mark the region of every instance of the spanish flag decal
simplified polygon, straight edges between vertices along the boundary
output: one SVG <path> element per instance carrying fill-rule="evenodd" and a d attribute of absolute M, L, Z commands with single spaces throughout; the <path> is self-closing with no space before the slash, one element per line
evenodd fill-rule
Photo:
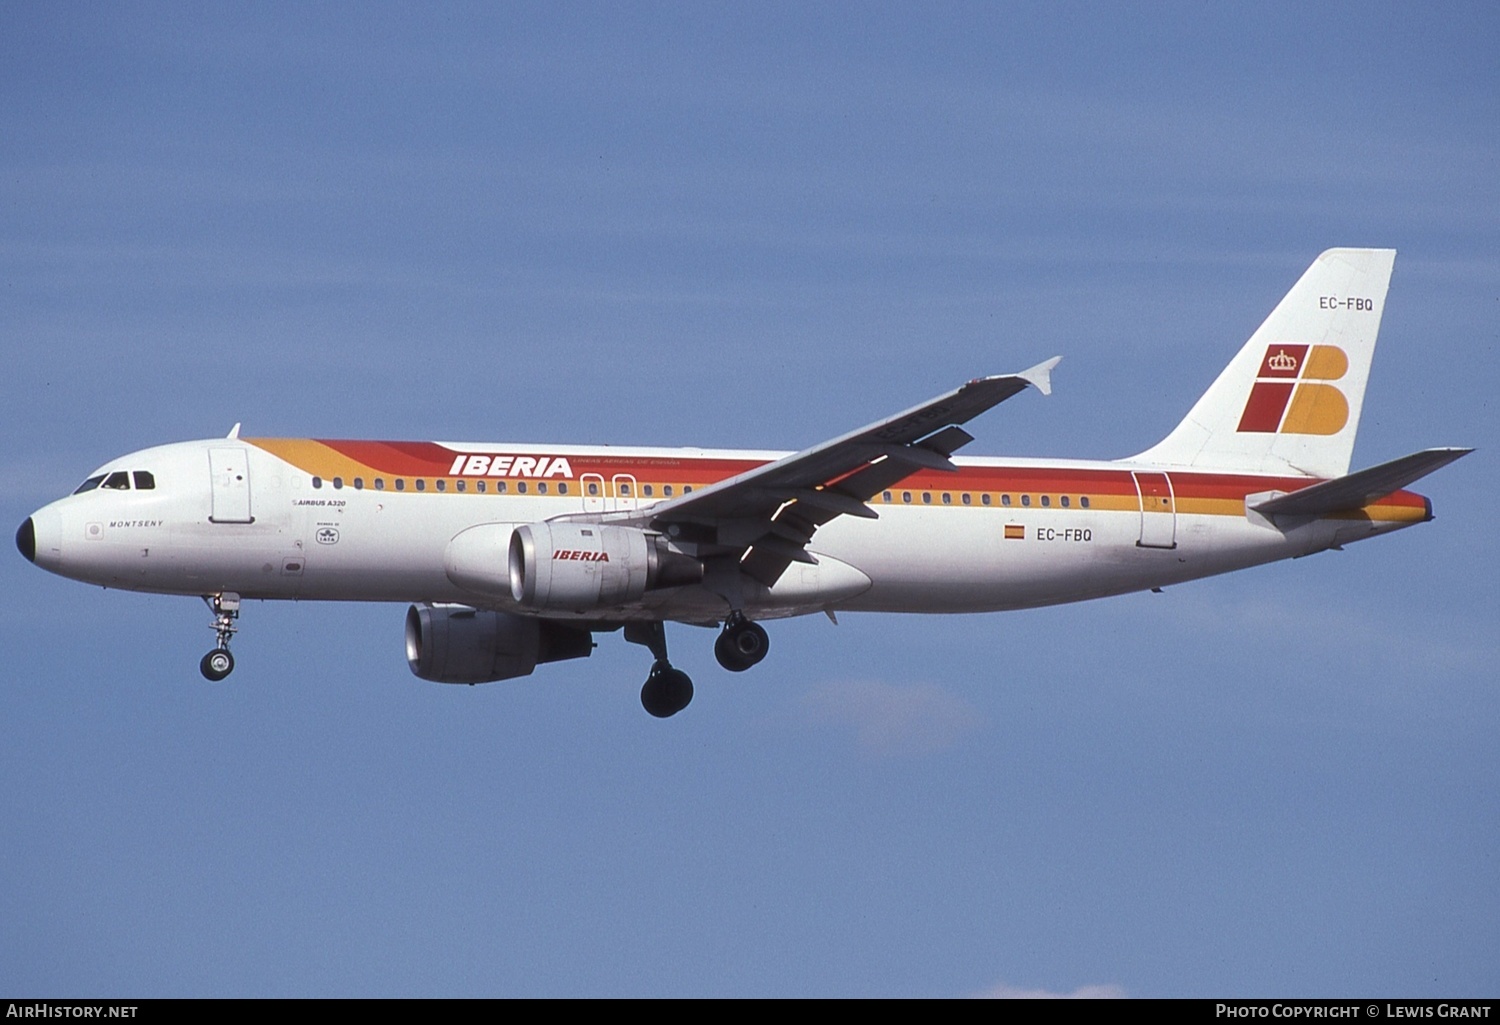
<path fill-rule="evenodd" d="M 1347 424 L 1349 413 L 1347 401 L 1342 391 L 1330 381 L 1340 380 L 1348 370 L 1348 359 L 1343 350 L 1330 345 L 1274 344 L 1267 348 L 1238 427 L 1240 433 L 1279 433 L 1317 435 L 1335 435 Z"/>
<path fill-rule="evenodd" d="M 1019 524 L 1008 524 L 1004 526 L 1004 539 L 1024 539 L 1024 526 Z"/>

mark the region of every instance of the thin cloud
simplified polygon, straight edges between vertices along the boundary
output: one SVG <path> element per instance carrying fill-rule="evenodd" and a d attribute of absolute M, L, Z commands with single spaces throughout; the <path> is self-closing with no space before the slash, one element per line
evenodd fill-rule
<path fill-rule="evenodd" d="M 984 723 L 980 712 L 965 700 L 933 684 L 898 685 L 876 682 L 830 682 L 814 688 L 800 702 L 802 712 L 814 723 L 852 727 L 858 745 L 864 752 L 877 756 L 930 754 L 953 746 Z"/>

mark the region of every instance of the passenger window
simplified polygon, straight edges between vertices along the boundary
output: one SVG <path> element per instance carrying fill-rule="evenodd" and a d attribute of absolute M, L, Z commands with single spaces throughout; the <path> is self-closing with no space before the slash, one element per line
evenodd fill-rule
<path fill-rule="evenodd" d="M 501 480 L 496 482 L 496 494 L 502 494 L 506 493 L 508 486 L 506 481 Z"/>
<path fill-rule="evenodd" d="M 1070 497 L 1065 495 L 1060 497 L 1060 503 L 1063 508 L 1067 508 L 1070 507 Z"/>
<path fill-rule="evenodd" d="M 154 475 L 149 471 L 133 471 L 134 486 L 138 490 L 151 490 L 155 488 Z"/>
<path fill-rule="evenodd" d="M 672 497 L 674 490 L 672 485 L 668 484 L 663 486 L 663 493 L 664 497 Z"/>
<path fill-rule="evenodd" d="M 683 493 L 685 494 L 689 493 L 693 490 L 692 486 L 685 485 L 683 488 Z"/>
<path fill-rule="evenodd" d="M 646 497 L 653 497 L 653 486 L 649 484 L 643 485 L 643 495 Z"/>
<path fill-rule="evenodd" d="M 1010 494 L 1002 494 L 1001 501 L 1002 506 L 1008 507 L 1012 505 L 1012 500 Z"/>
<path fill-rule="evenodd" d="M 922 500 L 923 504 L 931 504 L 932 496 L 930 492 L 922 492 Z"/>
<path fill-rule="evenodd" d="M 476 481 L 476 491 L 483 494 L 486 490 L 486 483 L 483 479 Z"/>
<path fill-rule="evenodd" d="M 1050 507 L 1050 496 L 1044 495 L 1040 499 L 1041 505 L 1044 507 Z"/>
<path fill-rule="evenodd" d="M 94 489 L 100 486 L 104 479 L 103 475 L 99 475 L 87 479 L 75 490 L 74 494 L 80 494 Z"/>
<path fill-rule="evenodd" d="M 467 484 L 465 480 L 459 479 L 455 486 L 457 491 L 462 492 L 466 491 Z"/>
<path fill-rule="evenodd" d="M 524 481 L 518 481 L 516 490 L 518 494 L 523 494 L 527 493 L 527 483 Z"/>
<path fill-rule="evenodd" d="M 1080 496 L 1080 506 L 1086 509 L 1090 507 L 1090 499 L 1086 496 Z"/>
<path fill-rule="evenodd" d="M 986 493 L 981 496 L 982 505 L 986 506 L 991 505 L 991 498 L 990 494 Z"/>
<path fill-rule="evenodd" d="M 952 503 L 951 494 L 946 492 L 941 495 L 942 504 L 948 505 Z"/>
<path fill-rule="evenodd" d="M 631 496 L 631 486 L 627 483 L 622 483 L 619 487 L 619 492 L 621 496 Z"/>
<path fill-rule="evenodd" d="M 892 493 L 889 491 L 885 491 L 882 496 L 885 503 L 890 503 L 892 500 Z"/>
<path fill-rule="evenodd" d="M 1021 505 L 1028 508 L 1031 504 L 1031 497 L 1028 495 L 1021 495 Z"/>
<path fill-rule="evenodd" d="M 374 482 L 375 489 L 382 492 L 385 488 L 385 482 L 383 478 L 376 478 Z"/>
<path fill-rule="evenodd" d="M 599 487 L 597 483 L 590 482 L 587 489 L 589 496 L 597 496 L 599 491 Z"/>
<path fill-rule="evenodd" d="M 102 483 L 101 487 L 105 489 L 118 490 L 129 490 L 130 486 L 128 474 L 124 471 L 117 471 L 110 474 Z"/>
<path fill-rule="evenodd" d="M 911 502 L 912 498 L 911 492 L 905 490 L 902 494 L 902 499 L 903 503 L 908 504 Z"/>
<path fill-rule="evenodd" d="M 558 484 L 558 493 L 562 495 L 568 494 L 568 485 L 565 481 Z"/>
<path fill-rule="evenodd" d="M 343 480 L 341 476 L 337 476 L 332 480 L 332 484 L 335 489 L 342 489 L 343 485 Z"/>
<path fill-rule="evenodd" d="M 402 478 L 397 478 L 395 481 L 395 490 L 400 491 L 405 491 L 406 481 Z"/>
<path fill-rule="evenodd" d="M 436 490 L 440 492 L 446 491 L 446 480 L 440 479 L 435 482 Z"/>
<path fill-rule="evenodd" d="M 546 494 L 548 489 L 546 482 L 539 482 L 537 485 L 537 490 L 538 494 Z"/>
<path fill-rule="evenodd" d="M 971 497 L 969 493 L 964 493 L 961 498 L 962 504 L 967 505 L 971 505 Z"/>
<path fill-rule="evenodd" d="M 363 477 L 357 477 L 353 479 L 353 487 L 357 490 L 363 490 L 364 486 Z"/>
<path fill-rule="evenodd" d="M 311 480 L 312 486 L 315 489 L 320 489 L 323 485 L 323 481 L 320 476 L 314 475 Z"/>
<path fill-rule="evenodd" d="M 424 479 L 417 479 L 415 482 L 415 489 L 420 492 L 425 491 L 426 485 Z"/>

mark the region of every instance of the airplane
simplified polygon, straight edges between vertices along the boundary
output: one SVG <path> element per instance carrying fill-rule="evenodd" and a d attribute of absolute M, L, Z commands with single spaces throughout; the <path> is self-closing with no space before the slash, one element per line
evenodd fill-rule
<path fill-rule="evenodd" d="M 1350 474 L 1349 464 L 1396 252 L 1384 249 L 1331 249 L 1321 254 L 1181 421 L 1160 443 L 1130 458 L 1110 460 L 954 457 L 972 438 L 963 424 L 1030 387 L 1048 395 L 1055 357 L 1018 373 L 978 378 L 917 406 L 798 452 L 261 438 L 229 436 L 149 448 L 105 463 L 69 495 L 33 513 L 16 532 L 21 554 L 45 570 L 104 587 L 201 597 L 213 611 L 216 643 L 199 664 L 204 678 L 222 681 L 235 667 L 230 646 L 244 599 L 408 602 L 404 637 L 410 669 L 421 679 L 465 685 L 525 677 L 541 664 L 589 656 L 596 634 L 618 630 L 654 656 L 640 699 L 647 712 L 665 719 L 689 705 L 694 684 L 667 659 L 666 621 L 718 628 L 714 654 L 724 670 L 744 672 L 768 655 L 765 621 L 820 612 L 1003 612 L 1151 589 L 1330 549 L 1433 519 L 1431 501 L 1403 488 L 1472 450 L 1432 448 Z"/>

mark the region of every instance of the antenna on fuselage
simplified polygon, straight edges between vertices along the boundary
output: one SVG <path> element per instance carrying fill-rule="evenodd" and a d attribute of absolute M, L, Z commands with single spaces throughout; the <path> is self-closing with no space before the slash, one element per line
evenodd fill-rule
<path fill-rule="evenodd" d="M 241 426 L 241 422 L 236 422 L 226 436 L 229 439 L 238 439 Z"/>

